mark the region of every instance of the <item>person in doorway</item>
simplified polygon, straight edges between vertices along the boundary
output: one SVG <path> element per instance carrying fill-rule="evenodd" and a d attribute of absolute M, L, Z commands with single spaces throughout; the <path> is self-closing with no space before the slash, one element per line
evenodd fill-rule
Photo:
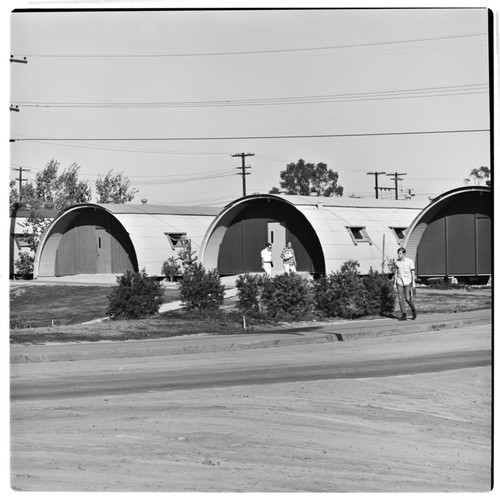
<path fill-rule="evenodd" d="M 416 288 L 415 275 L 415 268 L 413 260 L 406 257 L 406 250 L 402 247 L 397 250 L 398 257 L 396 261 L 395 260 L 396 271 L 394 275 L 394 287 L 397 291 L 401 314 L 400 321 L 407 320 L 406 305 L 407 303 L 412 312 L 412 319 L 415 320 L 417 316 L 416 309 L 412 299 L 415 293 Z"/>
<path fill-rule="evenodd" d="M 291 242 L 288 242 L 286 247 L 282 251 L 280 256 L 282 260 L 284 269 L 287 274 L 290 272 L 296 272 L 296 264 L 295 253 Z"/>
<path fill-rule="evenodd" d="M 272 253 L 272 247 L 271 243 L 268 243 L 264 249 L 261 252 L 262 267 L 268 277 L 271 277 L 273 264 Z"/>

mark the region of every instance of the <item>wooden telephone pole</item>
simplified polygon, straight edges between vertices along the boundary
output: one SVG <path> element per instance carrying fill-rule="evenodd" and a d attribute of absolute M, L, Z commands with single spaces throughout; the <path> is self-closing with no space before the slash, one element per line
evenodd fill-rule
<path fill-rule="evenodd" d="M 245 164 L 245 158 L 248 156 L 254 156 L 254 154 L 252 153 L 241 153 L 237 154 L 230 155 L 233 157 L 241 157 L 242 161 L 242 166 L 237 168 L 242 171 L 237 173 L 237 174 L 242 176 L 243 186 L 243 197 L 247 196 L 246 195 L 246 176 L 251 174 L 247 170 L 247 169 L 252 167 L 247 167 Z"/>
<path fill-rule="evenodd" d="M 378 176 L 381 175 L 385 174 L 387 172 L 381 171 L 383 172 L 368 172 L 367 175 L 374 175 L 375 177 L 375 196 L 377 200 L 379 197 L 379 189 L 380 189 L 378 185 Z"/>

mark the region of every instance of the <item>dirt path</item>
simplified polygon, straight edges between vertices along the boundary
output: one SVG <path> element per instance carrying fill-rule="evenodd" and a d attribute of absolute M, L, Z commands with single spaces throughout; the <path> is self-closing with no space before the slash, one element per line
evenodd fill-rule
<path fill-rule="evenodd" d="M 489 489 L 490 436 L 488 423 L 489 403 L 489 369 L 482 368 L 437 374 L 370 380 L 350 380 L 221 389 L 138 395 L 132 398 L 119 396 L 37 403 L 15 403 L 13 427 L 12 487 L 26 491 L 301 491 L 336 492 L 377 491 L 484 491 Z"/>
<path fill-rule="evenodd" d="M 491 369 L 487 367 L 408 376 L 290 383 L 63 399 L 13 402 L 11 406 L 11 472 L 13 489 L 26 491 L 88 491 L 243 492 L 469 492 L 490 491 L 491 431 Z M 352 356 L 358 350 L 360 359 L 385 349 L 431 350 L 431 342 L 454 343 L 461 349 L 484 346 L 489 340 L 456 331 L 443 332 L 339 343 L 333 346 L 343 356 Z M 176 363 L 202 362 L 223 364 L 228 360 L 213 353 L 201 353 L 197 356 L 174 356 Z M 33 376 L 47 376 L 63 363 L 38 363 L 19 366 L 19 370 L 33 369 Z M 89 361 L 65 362 L 66 369 L 88 370 Z M 110 367 L 105 363 L 92 363 L 96 375 Z M 117 369 L 131 369 L 126 359 L 116 359 Z M 279 348 L 293 358 L 301 349 Z M 257 350 L 238 353 L 253 360 Z M 324 351 L 325 345 L 307 347 Z"/>

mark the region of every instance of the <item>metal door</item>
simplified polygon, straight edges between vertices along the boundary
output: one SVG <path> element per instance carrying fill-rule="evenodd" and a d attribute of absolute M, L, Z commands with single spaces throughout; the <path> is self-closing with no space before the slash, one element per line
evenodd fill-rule
<path fill-rule="evenodd" d="M 272 251 L 273 255 L 274 269 L 276 271 L 281 271 L 282 269 L 280 255 L 283 249 L 286 245 L 286 227 L 279 222 L 268 222 L 267 226 L 268 238 L 268 242 L 271 243 L 273 247 Z"/>
<path fill-rule="evenodd" d="M 103 228 L 95 228 L 96 242 L 96 273 L 100 273 L 104 274 L 112 272 L 111 267 L 111 235 Z"/>

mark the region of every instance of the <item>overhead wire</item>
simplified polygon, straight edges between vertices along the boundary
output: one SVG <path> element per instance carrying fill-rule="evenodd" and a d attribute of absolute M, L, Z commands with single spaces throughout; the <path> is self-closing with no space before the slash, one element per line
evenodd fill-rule
<path fill-rule="evenodd" d="M 16 56 L 23 57 L 54 58 L 157 58 L 199 57 L 228 56 L 235 56 L 259 54 L 277 54 L 332 50 L 369 47 L 389 46 L 394 45 L 435 41 L 447 41 L 453 39 L 469 39 L 474 37 L 487 36 L 488 32 L 476 32 L 454 35 L 408 39 L 376 42 L 357 43 L 311 47 L 280 49 L 252 50 L 242 51 L 196 52 L 172 53 L 140 54 L 37 54 L 21 53 Z"/>
<path fill-rule="evenodd" d="M 339 102 L 372 101 L 392 99 L 412 99 L 426 97 L 446 97 L 458 95 L 466 95 L 483 94 L 489 92 L 488 86 L 484 84 L 473 84 L 460 86 L 402 90 L 396 91 L 347 94 L 250 99 L 207 101 L 170 101 L 157 103 L 67 103 L 19 102 L 18 105 L 24 107 L 45 107 L 62 108 L 67 107 L 90 108 L 144 108 L 258 106 L 308 104 L 321 104 L 329 102 Z M 147 58 L 156 57 L 165 58 L 229 56 L 238 55 L 300 53 L 368 47 L 395 46 L 410 43 L 440 41 L 447 41 L 453 39 L 469 39 L 487 35 L 487 33 L 468 33 L 468 34 L 421 38 L 382 42 L 288 49 L 280 49 L 202 53 L 185 53 L 126 55 L 103 54 L 99 55 L 81 54 L 26 54 L 27 57 L 54 58 Z M 77 139 L 59 138 L 17 138 L 10 142 L 29 141 L 47 143 L 65 142 L 64 146 L 116 150 L 125 149 L 98 145 L 72 145 L 65 141 L 176 141 L 241 140 L 284 139 L 350 137 L 410 135 L 489 132 L 487 128 L 481 129 L 371 133 L 251 136 L 225 137 L 193 137 L 127 138 L 81 138 Z M 152 183 L 156 184 L 178 182 L 189 182 L 193 180 L 204 180 L 234 175 L 234 172 L 217 171 L 202 178 L 198 175 L 197 179 L 189 179 L 184 174 L 182 179 L 171 178 L 137 181 L 144 184 Z M 169 154 L 208 154 L 219 155 L 228 153 L 207 153 L 177 152 L 154 150 L 127 149 L 129 152 Z M 268 161 L 281 161 L 268 156 Z"/>
<path fill-rule="evenodd" d="M 27 137 L 11 138 L 9 142 L 22 142 L 33 141 L 37 142 L 48 141 L 55 141 L 59 142 L 70 141 L 129 141 L 133 142 L 150 141 L 184 141 L 241 140 L 292 139 L 315 138 L 331 138 L 354 137 L 371 137 L 421 135 L 448 134 L 453 133 L 467 133 L 490 132 L 490 128 L 478 128 L 476 129 L 457 129 L 437 130 L 415 131 L 385 132 L 359 133 L 319 134 L 273 135 L 249 136 L 211 136 L 189 137 L 147 137 L 141 138 L 133 137 L 129 138 L 121 137 L 95 138 L 63 138 L 49 138 L 35 137 L 31 138 Z"/>
<path fill-rule="evenodd" d="M 453 86 L 419 88 L 398 90 L 340 94 L 262 98 L 248 99 L 229 99 L 205 101 L 175 101 L 153 102 L 63 102 L 12 101 L 17 107 L 26 108 L 118 108 L 150 108 L 157 109 L 162 108 L 227 107 L 283 105 L 316 104 L 322 104 L 332 102 L 354 102 L 420 98 L 427 97 L 444 97 L 462 95 L 484 94 L 489 92 L 489 84 L 469 84 Z"/>
<path fill-rule="evenodd" d="M 208 156 L 212 155 L 217 156 L 225 156 L 229 154 L 228 152 L 216 152 L 194 151 L 178 151 L 157 149 L 145 148 L 134 148 L 118 147 L 109 145 L 105 146 L 100 144 L 98 145 L 79 144 L 75 141 L 77 143 L 73 144 L 65 143 L 64 146 L 85 149 L 92 149 L 108 151 L 117 151 L 131 153 L 137 153 L 142 154 L 146 153 L 150 154 L 171 155 L 197 155 Z M 35 140 L 31 142 L 39 142 L 46 145 L 61 145 L 57 143 L 47 140 L 39 141 Z"/>

